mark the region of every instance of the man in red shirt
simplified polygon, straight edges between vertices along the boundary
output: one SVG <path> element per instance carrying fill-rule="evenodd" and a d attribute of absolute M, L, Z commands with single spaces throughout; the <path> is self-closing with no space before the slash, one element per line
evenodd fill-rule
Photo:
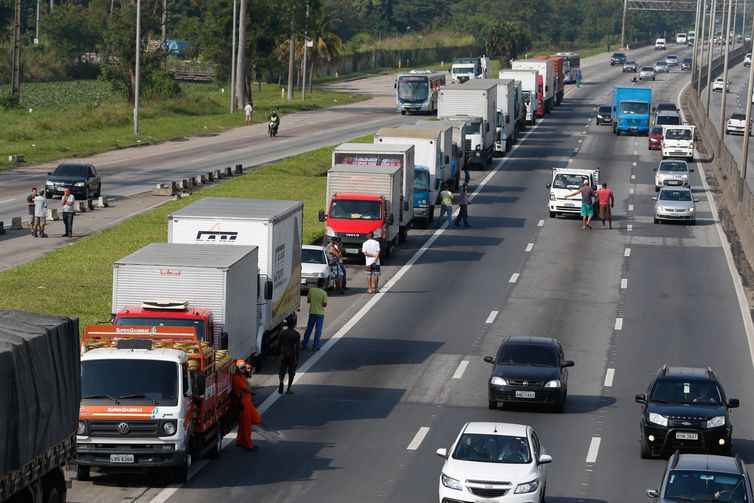
<path fill-rule="evenodd" d="M 599 218 L 602 220 L 603 228 L 607 219 L 609 223 L 609 228 L 612 229 L 612 209 L 614 206 L 614 195 L 612 189 L 608 188 L 607 183 L 603 182 L 601 188 L 597 190 L 597 195 L 599 207 Z"/>

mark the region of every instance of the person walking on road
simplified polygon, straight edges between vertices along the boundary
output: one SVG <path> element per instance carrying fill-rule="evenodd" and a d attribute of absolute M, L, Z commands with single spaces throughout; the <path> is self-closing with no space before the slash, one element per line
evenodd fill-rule
<path fill-rule="evenodd" d="M 365 261 L 368 279 L 368 293 L 373 294 L 378 292 L 378 288 L 380 271 L 380 243 L 374 239 L 374 233 L 370 231 L 368 239 L 362 245 L 362 253 L 365 257 Z"/>
<path fill-rule="evenodd" d="M 247 365 L 244 360 L 240 359 L 236 361 L 236 371 L 233 376 L 232 381 L 232 390 L 234 399 L 237 401 L 240 411 L 238 422 L 238 429 L 236 441 L 237 446 L 253 451 L 257 449 L 252 440 L 252 424 L 261 424 L 261 417 L 258 411 L 254 406 L 252 400 L 252 393 L 247 378 Z"/>
<path fill-rule="evenodd" d="M 599 205 L 599 217 L 601 220 L 604 228 L 607 219 L 609 223 L 609 229 L 612 229 L 612 209 L 614 206 L 614 195 L 612 189 L 608 188 L 607 182 L 603 182 L 601 188 L 597 190 L 597 197 Z"/>
<path fill-rule="evenodd" d="M 468 209 L 469 199 L 467 193 L 467 185 L 464 184 L 461 189 L 457 197 L 457 202 L 459 206 L 459 213 L 455 220 L 455 226 L 460 227 L 461 220 L 463 220 L 464 227 L 470 227 L 470 224 L 468 222 Z"/>
<path fill-rule="evenodd" d="M 283 394 L 284 388 L 284 378 L 287 373 L 288 379 L 287 394 L 293 394 L 291 388 L 299 362 L 301 339 L 300 335 L 295 329 L 295 322 L 289 319 L 285 320 L 285 327 L 280 334 L 280 350 L 281 356 L 279 372 L 279 386 L 278 390 L 279 394 Z"/>
<path fill-rule="evenodd" d="M 33 230 L 34 220 L 34 215 L 35 207 L 34 198 L 37 196 L 38 192 L 36 187 L 32 187 L 31 192 L 26 198 L 27 202 L 27 207 L 30 218 L 32 230 Z"/>
<path fill-rule="evenodd" d="M 327 244 L 326 250 L 331 260 L 337 267 L 339 272 L 338 275 L 336 287 L 341 295 L 347 287 L 347 272 L 343 262 L 343 250 L 341 244 L 341 239 L 338 237 L 333 237 L 331 241 Z"/>
<path fill-rule="evenodd" d="M 72 233 L 74 214 L 74 209 L 75 197 L 71 194 L 70 189 L 65 189 L 61 200 L 63 217 L 65 229 L 64 237 L 73 237 Z"/>
<path fill-rule="evenodd" d="M 588 178 L 585 178 L 580 189 L 578 189 L 565 197 L 568 199 L 580 195 L 581 197 L 581 206 L 582 230 L 592 229 L 591 222 L 593 215 L 593 202 L 594 192 L 592 187 Z"/>
<path fill-rule="evenodd" d="M 244 108 L 245 122 L 246 126 L 252 123 L 253 115 L 253 107 L 251 103 L 249 102 L 248 101 Z"/>
<path fill-rule="evenodd" d="M 320 348 L 320 340 L 322 335 L 325 311 L 328 303 L 328 298 L 327 294 L 323 288 L 325 285 L 324 277 L 317 280 L 317 286 L 309 289 L 307 295 L 307 299 L 309 306 L 309 316 L 305 333 L 302 345 L 302 349 L 306 350 L 312 331 L 314 330 L 313 350 L 317 352 Z"/>
<path fill-rule="evenodd" d="M 47 199 L 43 193 L 38 193 L 34 199 L 34 213 L 32 225 L 32 233 L 34 237 L 44 238 L 48 237 L 45 232 L 47 213 L 48 206 Z"/>
<path fill-rule="evenodd" d="M 440 214 L 440 225 L 442 225 L 442 219 L 445 214 L 446 218 L 448 227 L 452 226 L 453 200 L 453 194 L 450 190 L 448 185 L 446 183 L 440 193 L 440 201 L 441 205 Z"/>

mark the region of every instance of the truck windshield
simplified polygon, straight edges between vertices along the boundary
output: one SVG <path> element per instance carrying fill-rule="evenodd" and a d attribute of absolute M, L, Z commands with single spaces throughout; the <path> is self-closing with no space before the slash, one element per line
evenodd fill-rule
<path fill-rule="evenodd" d="M 451 71 L 453 74 L 460 75 L 469 75 L 474 74 L 474 67 L 472 66 L 468 66 L 466 67 L 453 67 Z"/>
<path fill-rule="evenodd" d="M 636 115 L 647 115 L 649 112 L 649 104 L 642 102 L 621 102 L 621 111 L 623 114 Z"/>
<path fill-rule="evenodd" d="M 377 220 L 381 218 L 380 204 L 376 201 L 358 200 L 334 200 L 331 207 L 330 218 L 340 219 L 363 220 Z"/>
<path fill-rule="evenodd" d="M 575 190 L 581 187 L 584 181 L 588 178 L 584 175 L 570 174 L 557 174 L 552 183 L 552 188 L 557 189 L 571 189 Z"/>
<path fill-rule="evenodd" d="M 403 76 L 399 78 L 398 87 L 398 98 L 402 101 L 407 102 L 418 103 L 426 101 L 429 95 L 429 83 L 427 77 L 419 77 Z"/>
<path fill-rule="evenodd" d="M 481 122 L 471 122 L 466 125 L 466 126 L 465 130 L 467 134 L 479 134 L 481 130 Z"/>
<path fill-rule="evenodd" d="M 691 131 L 686 129 L 681 130 L 677 129 L 670 129 L 665 131 L 665 138 L 668 140 L 681 140 L 690 141 L 692 138 Z"/>
<path fill-rule="evenodd" d="M 192 327 L 196 329 L 197 335 L 200 341 L 205 341 L 206 333 L 205 321 L 197 319 L 175 318 L 157 318 L 123 317 L 117 317 L 115 323 L 116 326 L 138 326 L 161 327 L 169 326 L 172 327 Z"/>
<path fill-rule="evenodd" d="M 85 361 L 81 363 L 81 394 L 82 400 L 107 400 L 122 403 L 142 403 L 146 401 L 155 405 L 177 405 L 178 391 L 179 369 L 177 363 L 168 361 L 125 359 L 104 359 Z"/>
<path fill-rule="evenodd" d="M 429 191 L 430 184 L 429 175 L 428 171 L 415 171 L 414 186 L 414 192 L 418 191 L 423 192 Z"/>

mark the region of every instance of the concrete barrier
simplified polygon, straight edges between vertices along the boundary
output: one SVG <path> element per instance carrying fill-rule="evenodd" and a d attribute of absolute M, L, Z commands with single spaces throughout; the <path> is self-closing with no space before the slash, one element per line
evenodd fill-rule
<path fill-rule="evenodd" d="M 22 217 L 12 217 L 11 225 L 10 229 L 13 230 L 21 230 L 22 228 Z"/>
<path fill-rule="evenodd" d="M 225 171 L 224 176 L 227 177 L 232 177 L 233 175 L 233 171 L 232 167 L 229 166 L 225 168 Z"/>
<path fill-rule="evenodd" d="M 221 170 L 220 169 L 216 169 L 215 171 L 214 169 L 214 176 L 216 180 L 219 180 L 223 178 L 224 176 Z"/>
<path fill-rule="evenodd" d="M 169 183 L 161 183 L 156 185 L 152 190 L 152 195 L 159 196 L 171 196 L 175 194 L 177 190 L 177 186 L 176 182 L 171 182 Z"/>
<path fill-rule="evenodd" d="M 243 175 L 244 171 L 243 165 L 241 164 L 236 164 L 235 167 L 235 175 Z"/>
<path fill-rule="evenodd" d="M 104 196 L 99 196 L 95 201 L 95 206 L 98 208 L 106 208 L 110 205 L 109 204 L 107 200 Z M 176 182 L 173 182 L 173 186 L 174 184 Z"/>
<path fill-rule="evenodd" d="M 58 209 L 54 208 L 48 208 L 47 213 L 47 218 L 46 216 L 47 221 L 56 221 L 60 220 L 60 216 L 58 212 Z"/>
<path fill-rule="evenodd" d="M 210 171 L 211 172 L 207 172 L 206 177 L 208 182 L 214 182 L 215 178 L 214 175 L 214 173 Z"/>
<path fill-rule="evenodd" d="M 0 235 L 1 235 L 5 234 L 5 230 L 4 223 L 3 221 L 0 221 Z"/>

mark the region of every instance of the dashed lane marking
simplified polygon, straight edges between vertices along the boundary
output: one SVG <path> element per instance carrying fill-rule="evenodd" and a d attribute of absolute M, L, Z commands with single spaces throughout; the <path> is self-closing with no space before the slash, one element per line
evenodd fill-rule
<path fill-rule="evenodd" d="M 595 463 L 597 460 L 600 446 L 601 442 L 601 437 L 595 436 L 591 439 L 586 458 L 586 463 Z"/>
<path fill-rule="evenodd" d="M 544 220 L 542 219 L 540 219 L 537 224 L 537 227 L 543 227 L 544 225 Z"/>
<path fill-rule="evenodd" d="M 495 320 L 499 313 L 499 311 L 497 310 L 492 310 L 489 314 L 485 322 L 486 324 L 490 324 L 494 323 Z"/>
<path fill-rule="evenodd" d="M 605 375 L 604 386 L 605 387 L 612 387 L 613 385 L 614 378 L 615 374 L 615 369 L 613 368 L 608 368 Z"/>
<path fill-rule="evenodd" d="M 463 376 L 467 367 L 468 367 L 469 362 L 468 360 L 464 360 L 459 363 L 459 364 L 457 368 L 452 377 L 454 379 L 461 379 Z"/>
<path fill-rule="evenodd" d="M 627 232 L 631 232 L 632 230 L 632 226 L 633 228 L 632 224 L 627 224 L 626 227 Z"/>
<path fill-rule="evenodd" d="M 628 283 L 628 279 L 626 278 L 622 278 L 621 281 L 621 289 L 627 289 Z"/>
<path fill-rule="evenodd" d="M 624 257 L 630 257 L 631 253 L 631 249 L 632 248 L 628 247 L 624 249 Z"/>
<path fill-rule="evenodd" d="M 615 321 L 614 328 L 615 331 L 621 331 L 623 326 L 623 318 L 621 317 L 617 317 Z"/>
<path fill-rule="evenodd" d="M 520 275 L 519 273 L 513 273 L 510 278 L 509 281 L 510 284 L 514 284 L 517 283 L 518 280 Z"/>
<path fill-rule="evenodd" d="M 532 251 L 534 246 L 534 243 L 528 243 L 525 249 L 525 253 L 526 251 L 527 253 Z"/>
<path fill-rule="evenodd" d="M 628 211 L 630 212 L 634 211 L 634 206 L 633 204 L 629 204 L 628 207 Z"/>
<path fill-rule="evenodd" d="M 407 450 L 414 451 L 418 450 L 428 433 L 430 428 L 426 426 L 421 426 L 407 447 Z"/>

